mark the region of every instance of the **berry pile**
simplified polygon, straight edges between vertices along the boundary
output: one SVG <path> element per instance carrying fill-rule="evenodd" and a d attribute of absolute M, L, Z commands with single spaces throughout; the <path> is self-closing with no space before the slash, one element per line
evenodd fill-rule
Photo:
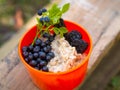
<path fill-rule="evenodd" d="M 82 35 L 76 30 L 72 30 L 71 32 L 67 33 L 64 35 L 66 40 L 68 41 L 70 45 L 76 48 L 77 52 L 78 53 L 82 53 L 87 49 L 88 45 L 88 43 L 86 41 L 82 40 Z"/>
<path fill-rule="evenodd" d="M 31 45 L 22 47 L 22 53 L 25 60 L 29 65 L 36 69 L 48 72 L 49 71 L 47 65 L 47 64 L 53 57 L 54 59 L 54 55 L 55 56 L 53 52 L 51 51 L 52 47 L 50 46 L 52 41 L 54 40 L 54 36 L 47 33 L 44 33 L 43 36 L 44 39 L 47 39 L 44 41 L 41 39 L 37 38 L 34 44 L 35 45 Z"/>

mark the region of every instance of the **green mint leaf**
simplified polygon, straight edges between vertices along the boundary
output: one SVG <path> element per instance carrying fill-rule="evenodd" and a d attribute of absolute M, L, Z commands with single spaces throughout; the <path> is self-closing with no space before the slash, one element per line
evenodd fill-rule
<path fill-rule="evenodd" d="M 68 3 L 64 5 L 62 9 L 62 13 L 63 13 L 67 12 L 70 6 L 70 3 Z"/>
<path fill-rule="evenodd" d="M 51 18 L 53 24 L 55 24 L 59 23 L 60 16 L 55 16 Z"/>
<path fill-rule="evenodd" d="M 55 27 L 54 26 L 53 30 L 57 36 L 59 33 L 59 28 Z"/>
<path fill-rule="evenodd" d="M 60 31 L 63 33 L 67 33 L 69 31 L 64 27 L 60 27 Z"/>
<path fill-rule="evenodd" d="M 49 11 L 48 9 L 49 15 L 50 18 L 57 15 L 60 11 L 60 9 L 57 4 L 56 5 L 55 3 Z"/>

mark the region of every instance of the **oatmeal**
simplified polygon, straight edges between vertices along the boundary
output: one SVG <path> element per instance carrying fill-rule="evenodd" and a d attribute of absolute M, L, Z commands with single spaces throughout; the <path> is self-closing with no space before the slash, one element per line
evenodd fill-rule
<path fill-rule="evenodd" d="M 69 41 L 66 41 L 64 37 L 62 38 L 59 37 L 61 36 L 56 36 L 54 41 L 53 41 L 51 45 L 52 47 L 52 51 L 54 52 L 55 56 L 53 59 L 51 59 L 47 66 L 48 67 L 50 72 L 56 72 L 54 73 L 61 72 L 62 72 L 72 68 L 79 64 L 85 57 L 85 55 L 79 54 L 77 54 L 77 52 L 74 46 L 73 48 L 68 42 Z"/>

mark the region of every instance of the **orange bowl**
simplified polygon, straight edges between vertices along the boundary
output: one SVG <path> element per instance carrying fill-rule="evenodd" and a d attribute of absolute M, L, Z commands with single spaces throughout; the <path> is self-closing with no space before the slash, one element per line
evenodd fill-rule
<path fill-rule="evenodd" d="M 64 72 L 54 73 L 49 72 L 45 72 L 38 70 L 37 70 L 33 68 L 28 64 L 25 61 L 22 55 L 22 47 L 24 46 L 28 46 L 33 40 L 36 34 L 37 26 L 32 27 L 32 28 L 25 33 L 22 37 L 19 43 L 18 50 L 19 56 L 24 65 L 29 73 L 30 76 L 33 82 L 42 90 L 71 90 L 78 86 L 83 80 L 85 76 L 87 69 L 88 61 L 91 53 L 92 47 L 92 40 L 90 36 L 86 30 L 81 26 L 73 22 L 69 21 L 64 20 L 66 21 L 64 21 L 66 26 L 68 30 L 69 31 L 74 30 L 78 30 L 82 35 L 82 39 L 89 43 L 87 50 L 85 52 L 87 55 L 83 61 L 77 66 L 71 69 Z"/>

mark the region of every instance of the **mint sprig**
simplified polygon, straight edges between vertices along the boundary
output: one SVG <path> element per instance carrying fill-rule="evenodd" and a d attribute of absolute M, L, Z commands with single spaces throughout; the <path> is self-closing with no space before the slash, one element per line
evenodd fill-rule
<path fill-rule="evenodd" d="M 60 28 L 53 26 L 60 23 L 60 19 L 65 12 L 67 12 L 70 6 L 70 5 L 71 4 L 67 3 L 62 6 L 64 7 L 60 7 L 56 4 L 53 5 L 50 9 L 45 12 L 42 12 L 42 14 L 40 18 L 39 17 L 35 18 L 37 19 L 37 28 L 38 28 L 36 36 L 34 39 L 35 42 L 35 40 L 38 36 L 42 36 L 45 32 L 50 33 L 51 31 L 55 31 L 53 32 L 57 35 L 61 34 L 60 35 L 62 38 L 65 32 L 66 33 L 69 31 L 64 27 L 60 27 Z M 47 22 L 45 21 L 45 17 L 48 17 L 49 18 L 49 22 Z M 43 20 L 44 21 L 40 21 L 41 17 Z M 33 41 L 32 46 L 34 43 Z"/>

